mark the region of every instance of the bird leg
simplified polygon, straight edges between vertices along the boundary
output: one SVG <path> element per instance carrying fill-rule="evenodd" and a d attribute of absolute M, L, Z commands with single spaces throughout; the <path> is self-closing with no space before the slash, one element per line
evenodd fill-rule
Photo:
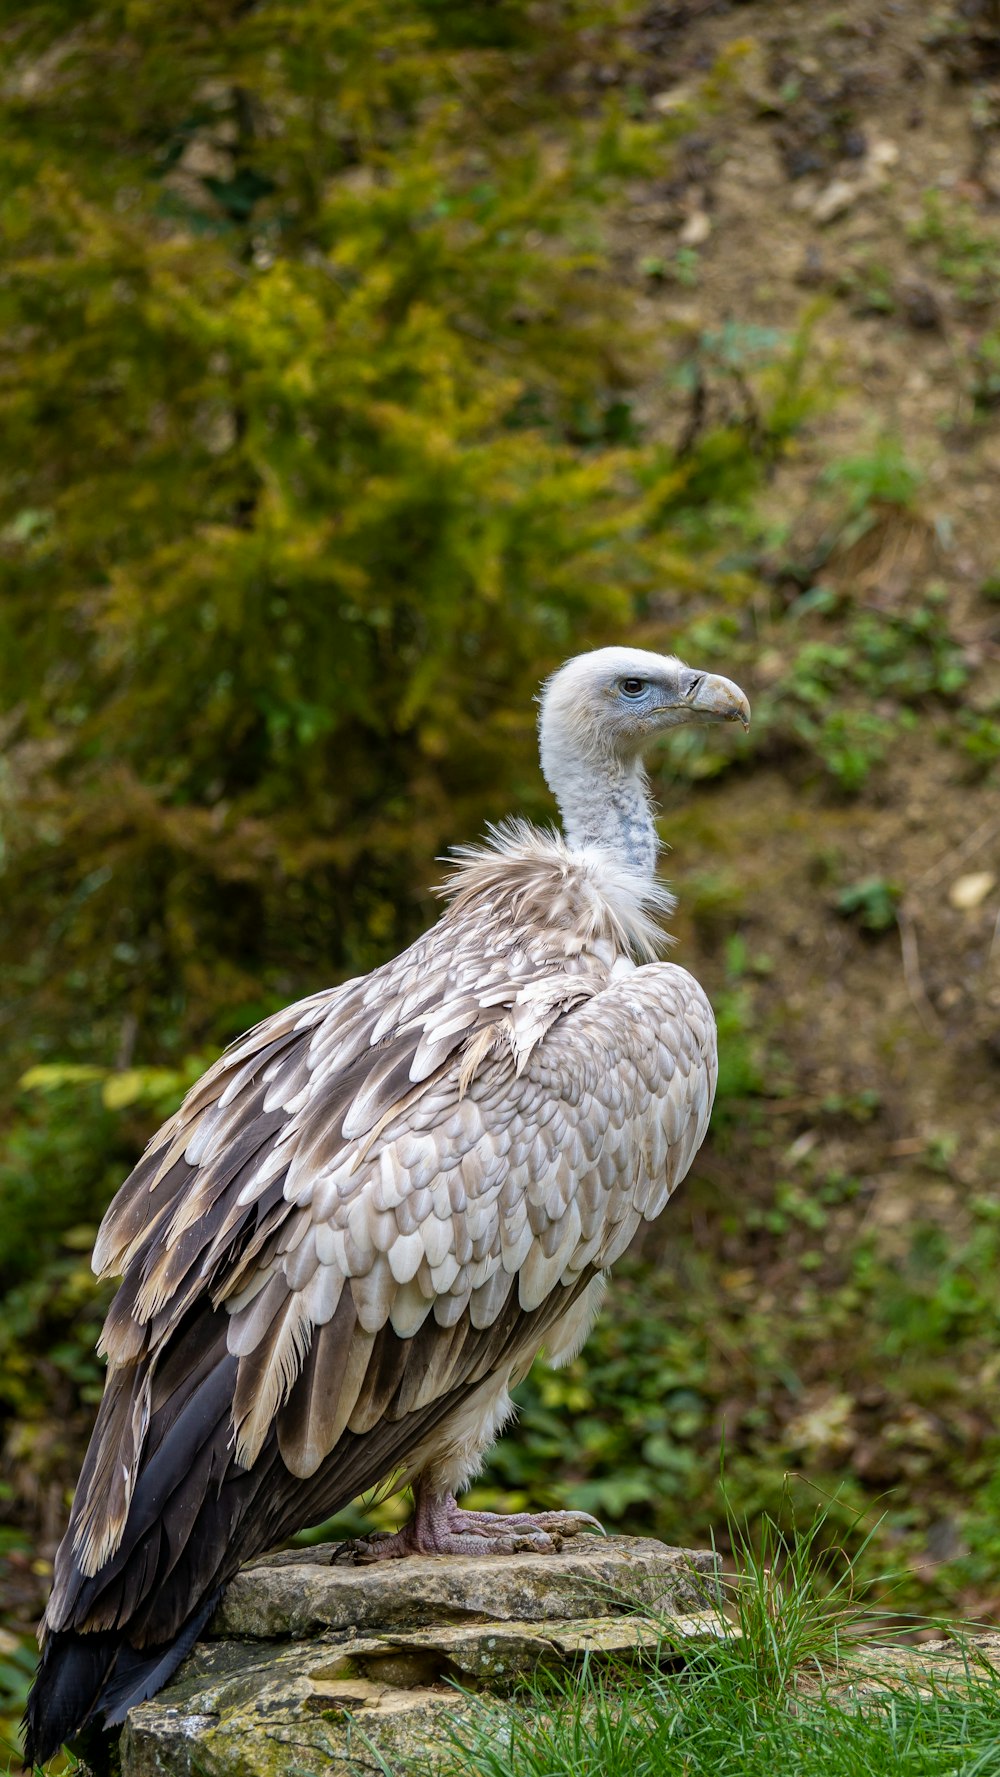
<path fill-rule="evenodd" d="M 441 1494 L 418 1482 L 415 1488 L 413 1517 L 396 1533 L 373 1533 L 346 1546 L 359 1564 L 418 1554 L 494 1555 L 518 1552 L 552 1552 L 561 1548 L 563 1539 L 589 1527 L 605 1535 L 602 1524 L 588 1513 L 569 1511 L 503 1514 L 461 1509 L 452 1493 Z"/>

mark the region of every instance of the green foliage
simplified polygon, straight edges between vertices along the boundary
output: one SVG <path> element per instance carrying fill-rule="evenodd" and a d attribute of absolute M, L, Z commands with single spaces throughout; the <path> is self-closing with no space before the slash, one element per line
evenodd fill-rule
<path fill-rule="evenodd" d="M 881 438 L 870 451 L 833 462 L 824 473 L 823 480 L 828 486 L 844 490 L 848 497 L 848 516 L 853 518 L 870 513 L 873 507 L 888 505 L 904 509 L 912 508 L 923 480 L 922 473 L 908 460 L 899 438 L 889 434 Z"/>
<path fill-rule="evenodd" d="M 26 1266 L 50 1256 L 63 1231 L 75 1224 L 97 1224 L 129 1149 L 119 1142 L 115 1118 L 102 1106 L 99 1091 L 66 1080 L 43 1096 L 25 1093 L 12 1117 L 0 1161 L 0 1200 L 4 1206 L 0 1230 L 0 1281 L 6 1288 L 24 1278 Z"/>
<path fill-rule="evenodd" d="M 149 1126 L 171 1113 L 208 1058 L 192 1057 L 185 1070 L 139 1069 L 112 1071 L 83 1066 L 36 1067 L 25 1078 L 0 1154 L 0 1286 L 4 1293 L 4 1311 L 0 1321 L 0 1412 L 7 1421 L 7 1454 L 33 1468 L 37 1478 L 60 1473 L 89 1414 L 78 1415 L 81 1403 L 90 1410 L 99 1398 L 104 1374 L 93 1353 L 110 1290 L 95 1281 L 88 1262 L 98 1223 L 119 1181 L 139 1157 Z"/>
<path fill-rule="evenodd" d="M 1000 336 L 994 330 L 983 335 L 970 349 L 969 360 L 971 391 L 974 410 L 980 417 L 992 413 L 1000 402 Z"/>
<path fill-rule="evenodd" d="M 827 587 L 812 588 L 792 611 L 808 621 L 812 633 L 790 657 L 774 702 L 764 710 L 764 719 L 793 736 L 815 756 L 843 791 L 856 794 L 902 735 L 914 727 L 915 711 L 932 698 L 954 703 L 969 679 L 963 651 L 953 634 L 944 597 L 933 583 L 909 610 L 856 609 Z M 816 615 L 829 621 L 825 637 L 812 622 Z"/>
<path fill-rule="evenodd" d="M 889 267 L 868 255 L 862 255 L 838 273 L 836 281 L 837 293 L 849 302 L 853 313 L 860 316 L 894 314 L 896 307 L 893 273 Z"/>
<path fill-rule="evenodd" d="M 5 1763 L 5 1769 L 17 1769 L 20 1762 L 17 1745 L 17 1724 L 24 1708 L 37 1661 L 37 1650 L 29 1644 L 19 1641 L 5 1632 L 0 1632 L 0 1759 L 15 1755 L 11 1764 Z"/>
<path fill-rule="evenodd" d="M 976 773 L 985 773 L 1000 760 L 1000 706 L 991 713 L 981 713 L 971 709 L 959 710 L 957 718 L 956 743 L 969 758 Z"/>
<path fill-rule="evenodd" d="M 806 405 L 805 342 L 732 326 L 699 348 L 712 373 L 753 391 L 752 412 L 704 427 L 683 458 L 640 436 L 632 399 L 646 347 L 600 254 L 599 209 L 621 180 L 658 163 L 677 121 L 645 122 L 552 95 L 553 71 L 595 48 L 620 19 L 615 4 L 550 8 L 327 2 L 223 8 L 210 28 L 190 0 L 85 10 L 70 37 L 60 8 L 29 15 L 13 33 L 21 83 L 1 154 L 7 263 L 0 285 L 0 325 L 19 348 L 0 376 L 0 700 L 8 712 L 0 796 L 5 897 L 21 911 L 0 937 L 5 988 L 19 1003 L 16 1067 L 46 1055 L 108 1065 L 121 1050 L 171 1064 L 202 1042 L 218 1042 L 317 979 L 371 966 L 408 938 L 425 916 L 431 859 L 515 803 L 537 812 L 530 695 L 543 671 L 574 647 L 636 630 L 657 587 L 701 588 L 718 552 L 718 507 L 743 503 Z"/>

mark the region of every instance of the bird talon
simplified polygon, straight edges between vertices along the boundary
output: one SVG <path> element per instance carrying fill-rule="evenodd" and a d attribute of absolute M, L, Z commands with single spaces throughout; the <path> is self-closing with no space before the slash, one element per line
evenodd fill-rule
<path fill-rule="evenodd" d="M 385 1545 L 398 1541 L 398 1533 L 373 1530 L 364 1536 L 349 1539 L 337 1546 L 331 1557 L 331 1564 L 350 1564 L 357 1565 L 370 1564 L 385 1557 L 390 1551 L 386 1550 Z M 409 1552 L 401 1548 L 391 1550 L 392 1554 Z"/>
<path fill-rule="evenodd" d="M 545 1532 L 515 1535 L 511 1540 L 512 1552 L 545 1553 L 558 1551 L 559 1545 L 558 1541 Z"/>
<path fill-rule="evenodd" d="M 604 1537 L 608 1534 L 601 1522 L 590 1513 L 568 1510 L 564 1511 L 542 1512 L 535 1515 L 535 1523 L 551 1533 L 558 1533 L 562 1538 L 573 1537 L 586 1530 L 592 1531 Z"/>

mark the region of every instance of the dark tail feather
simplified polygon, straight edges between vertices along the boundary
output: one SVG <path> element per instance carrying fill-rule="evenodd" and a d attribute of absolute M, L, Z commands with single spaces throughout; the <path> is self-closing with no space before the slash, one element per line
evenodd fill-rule
<path fill-rule="evenodd" d="M 25 1765 L 44 1764 L 66 1741 L 92 1725 L 107 1731 L 123 1723 L 129 1709 L 154 1695 L 165 1684 L 189 1652 L 219 1602 L 223 1588 L 219 1587 L 199 1605 L 169 1644 L 137 1650 L 114 1632 L 82 1633 L 71 1631 L 53 1633 L 46 1643 L 25 1712 Z"/>
<path fill-rule="evenodd" d="M 121 1640 L 115 1633 L 101 1632 L 85 1635 L 68 1632 L 50 1636 L 44 1648 L 36 1677 L 29 1695 L 24 1717 L 26 1765 L 44 1764 L 91 1714 L 114 1664 Z"/>
<path fill-rule="evenodd" d="M 201 1631 L 215 1610 L 225 1588 L 219 1586 L 211 1594 L 188 1619 L 176 1637 L 166 1646 L 137 1650 L 126 1644 L 122 1648 L 114 1669 L 102 1691 L 97 1706 L 103 1717 L 102 1724 L 105 1728 L 120 1726 L 133 1706 L 150 1698 L 163 1687 L 193 1647 Z"/>

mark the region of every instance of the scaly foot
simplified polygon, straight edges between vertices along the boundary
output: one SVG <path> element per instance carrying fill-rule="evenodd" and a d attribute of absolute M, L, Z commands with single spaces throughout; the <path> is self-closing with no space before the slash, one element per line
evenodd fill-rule
<path fill-rule="evenodd" d="M 564 1539 L 589 1528 L 605 1535 L 601 1522 L 589 1514 L 571 1511 L 502 1514 L 460 1509 L 453 1494 L 435 1498 L 417 1492 L 413 1518 L 397 1533 L 376 1533 L 343 1546 L 343 1554 L 351 1553 L 355 1562 L 361 1564 L 419 1554 L 492 1555 L 520 1552 L 552 1552 L 561 1548 Z"/>

